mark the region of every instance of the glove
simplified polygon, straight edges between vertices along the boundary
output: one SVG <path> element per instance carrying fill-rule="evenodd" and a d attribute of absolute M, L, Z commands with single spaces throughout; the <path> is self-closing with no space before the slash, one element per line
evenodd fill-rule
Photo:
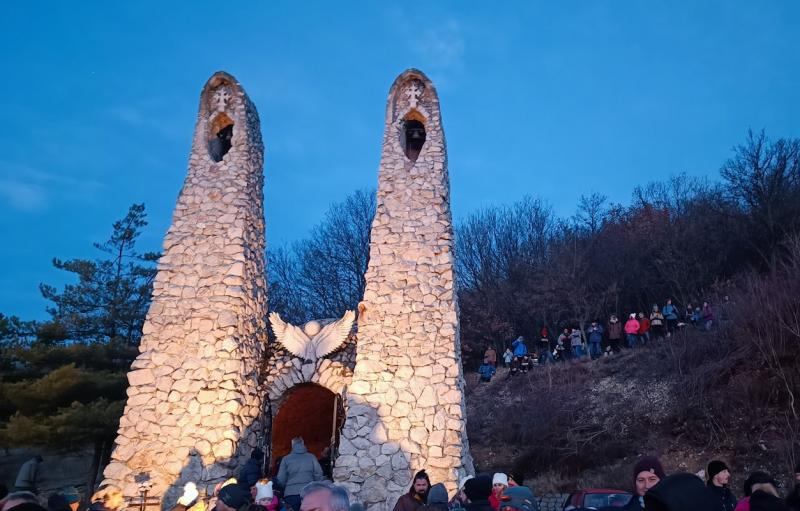
<path fill-rule="evenodd" d="M 194 502 L 196 501 L 199 496 L 199 492 L 194 482 L 189 482 L 184 485 L 183 494 L 178 500 L 178 504 L 188 507 Z"/>

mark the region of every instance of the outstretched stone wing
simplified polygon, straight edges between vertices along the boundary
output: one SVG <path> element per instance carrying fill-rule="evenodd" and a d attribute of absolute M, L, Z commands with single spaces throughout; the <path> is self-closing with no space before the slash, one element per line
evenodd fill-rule
<path fill-rule="evenodd" d="M 321 358 L 334 351 L 341 346 L 346 339 L 350 332 L 355 318 L 355 312 L 348 310 L 341 319 L 327 325 L 312 339 L 316 358 Z"/>
<path fill-rule="evenodd" d="M 277 312 L 271 312 L 269 317 L 274 333 L 279 343 L 294 356 L 305 359 L 311 340 L 300 328 L 294 325 L 287 323 L 282 320 Z"/>

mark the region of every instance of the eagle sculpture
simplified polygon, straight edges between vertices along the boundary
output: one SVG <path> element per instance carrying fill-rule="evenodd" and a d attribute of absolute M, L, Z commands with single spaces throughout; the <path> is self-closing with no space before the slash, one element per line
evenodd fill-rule
<path fill-rule="evenodd" d="M 314 361 L 325 356 L 339 348 L 344 342 L 350 333 L 355 317 L 355 312 L 348 310 L 343 317 L 323 327 L 316 321 L 310 321 L 301 327 L 284 322 L 277 312 L 270 313 L 269 317 L 272 328 L 279 343 L 293 355 L 307 361 Z"/>

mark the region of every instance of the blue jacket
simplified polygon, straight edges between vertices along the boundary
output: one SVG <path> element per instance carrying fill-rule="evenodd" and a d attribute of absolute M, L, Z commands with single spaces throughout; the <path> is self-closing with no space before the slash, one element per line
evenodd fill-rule
<path fill-rule="evenodd" d="M 662 311 L 661 311 L 665 318 L 666 319 L 674 320 L 678 319 L 677 313 L 677 309 L 672 304 L 668 304 L 663 307 Z"/>
<path fill-rule="evenodd" d="M 590 327 L 588 331 L 588 341 L 594 343 L 598 343 L 602 342 L 604 330 L 599 324 L 594 327 Z"/>
<path fill-rule="evenodd" d="M 490 380 L 495 373 L 495 368 L 491 364 L 485 363 L 479 367 L 478 371 L 481 376 L 484 380 Z"/>
<path fill-rule="evenodd" d="M 518 356 L 520 357 L 526 355 L 528 352 L 527 348 L 521 336 L 512 343 L 512 345 L 514 356 Z"/>

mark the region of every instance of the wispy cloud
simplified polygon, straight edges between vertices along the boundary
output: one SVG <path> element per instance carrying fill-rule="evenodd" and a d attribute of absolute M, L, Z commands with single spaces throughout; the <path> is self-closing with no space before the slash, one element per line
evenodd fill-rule
<path fill-rule="evenodd" d="M 60 199 L 66 199 L 72 201 L 83 201 L 96 196 L 103 186 L 100 182 L 90 179 L 83 179 L 46 172 L 24 166 L 2 163 L 0 174 L 0 194 L 4 199 L 6 204 L 21 212 L 28 213 L 41 211 Z"/>
<path fill-rule="evenodd" d="M 44 209 L 47 202 L 46 193 L 43 187 L 33 183 L 28 183 L 12 179 L 0 178 L 0 196 L 2 196 L 5 203 L 17 210 L 28 213 L 39 211 Z"/>
<path fill-rule="evenodd" d="M 465 67 L 468 35 L 468 28 L 464 22 L 451 16 L 443 19 L 435 16 L 416 19 L 412 12 L 399 8 L 394 8 L 390 15 L 399 33 L 399 39 L 408 42 L 410 53 L 419 61 L 419 65 L 427 74 L 436 76 L 437 86 L 445 85 L 448 81 L 455 80 Z"/>

